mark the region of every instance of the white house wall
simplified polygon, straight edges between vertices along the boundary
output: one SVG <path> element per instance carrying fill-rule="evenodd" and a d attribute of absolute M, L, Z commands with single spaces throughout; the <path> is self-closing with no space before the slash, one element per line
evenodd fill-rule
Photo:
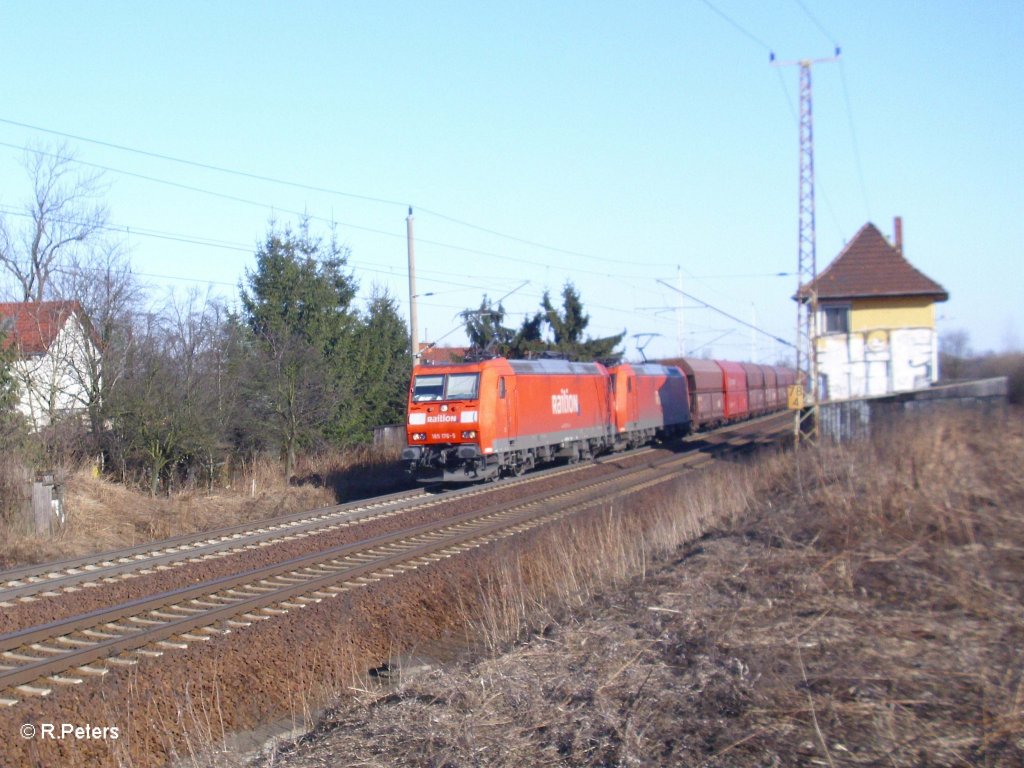
<path fill-rule="evenodd" d="M 77 318 L 71 317 L 64 325 L 46 353 L 17 361 L 11 366 L 18 380 L 20 392 L 19 410 L 30 422 L 33 428 L 37 430 L 49 425 L 55 416 L 73 413 L 85 413 L 89 400 L 90 369 L 98 359 L 98 352 Z"/>
<path fill-rule="evenodd" d="M 882 329 L 844 334 L 828 334 L 817 338 L 818 370 L 824 384 L 823 399 L 837 400 L 907 391 L 928 387 L 938 380 L 937 357 L 937 335 L 932 328 L 908 328 L 887 330 Z"/>

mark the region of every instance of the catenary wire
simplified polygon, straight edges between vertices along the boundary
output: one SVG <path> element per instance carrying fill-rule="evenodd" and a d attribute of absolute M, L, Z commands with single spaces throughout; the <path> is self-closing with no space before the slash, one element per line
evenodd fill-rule
<path fill-rule="evenodd" d="M 845 106 L 853 151 L 854 161 L 857 171 L 859 184 L 864 206 L 864 212 L 867 219 L 871 220 L 871 208 L 866 185 L 858 139 L 846 75 L 844 61 L 841 57 L 838 62 Z M 802 0 L 794 0 L 806 16 L 825 38 L 838 50 L 839 46 L 837 40 L 822 24 Z"/>
<path fill-rule="evenodd" d="M 405 203 L 390 199 L 365 195 L 268 176 L 186 159 L 59 131 L 0 117 L 0 123 L 105 147 L 165 161 L 279 185 L 386 205 L 407 207 Z M 414 211 L 428 214 L 451 223 L 515 242 L 566 255 L 572 255 L 607 263 L 641 266 L 660 266 L 656 264 L 639 264 L 635 261 L 615 259 L 563 248 L 511 235 L 448 215 L 424 206 L 409 205 Z M 97 166 L 90 166 L 159 183 L 163 183 L 207 194 L 213 194 L 240 202 L 253 203 L 250 201 L 234 198 L 205 190 L 129 172 Z M 367 228 L 349 224 L 352 228 L 363 229 Z M 87 167 L 91 164 L 76 160 Z M 11 146 L 0 142 L 4 146 Z"/>
<path fill-rule="evenodd" d="M 858 178 L 865 208 L 865 213 L 867 220 L 871 220 L 871 209 L 862 163 L 858 137 L 855 125 L 845 70 L 844 62 L 840 59 L 839 67 L 850 132 Z"/>
<path fill-rule="evenodd" d="M 142 229 L 133 229 L 110 224 L 99 227 L 103 230 L 165 240 L 251 253 L 251 247 L 220 241 L 196 239 L 188 236 Z M 237 288 L 239 282 L 208 280 L 163 273 L 141 272 L 132 270 L 132 274 L 140 277 Z M 637 310 L 590 301 L 588 307 L 627 316 L 649 319 Z M 429 276 L 424 279 L 425 284 L 453 285 L 465 290 L 486 291 L 487 285 L 461 283 L 437 277 Z M 98 272 L 100 268 L 75 267 L 62 266 L 54 269 L 56 273 L 85 275 L 90 272 Z M 370 266 L 358 260 L 349 260 L 346 265 L 367 272 L 378 274 L 393 274 L 388 271 Z M 0 213 L 29 218 L 27 213 L 0 206 Z M 427 305 L 452 308 L 457 310 L 465 308 L 431 302 L 420 302 Z M 539 302 L 543 294 L 536 292 L 522 294 Z M 534 311 L 508 312 L 509 316 L 530 316 Z M 619 330 L 608 325 L 595 325 L 594 328 L 602 328 L 614 333 Z M 432 270 L 423 270 L 424 275 L 442 274 L 447 275 L 451 274 Z M 395 297 L 401 304 L 406 302 L 405 297 Z"/>
<path fill-rule="evenodd" d="M 767 43 L 744 27 L 731 17 L 718 8 L 708 0 L 701 0 L 708 8 L 750 40 L 771 53 L 772 49 Z"/>
<path fill-rule="evenodd" d="M 836 44 L 836 40 L 823 26 L 820 22 L 811 12 L 803 1 L 804 0 L 794 0 L 807 17 L 817 28 L 827 40 L 835 46 Z"/>
<path fill-rule="evenodd" d="M 41 128 L 18 122 L 0 118 L 1 122 L 112 148 L 136 153 L 156 158 L 273 183 L 281 184 L 385 204 L 404 205 L 398 201 L 356 194 L 248 173 L 132 148 Z M 457 219 L 421 206 L 417 210 L 449 221 L 456 224 L 524 244 L 560 253 L 575 255 L 608 263 L 639 265 L 634 261 L 625 261 L 605 258 L 559 248 L 513 236 Z M 138 178 L 155 183 L 167 184 L 193 192 L 212 195 L 242 203 L 267 207 L 261 203 L 128 171 L 77 161 L 83 165 Z M 250 247 L 223 245 L 211 240 L 198 240 L 191 238 L 125 228 L 124 231 L 138 235 L 251 252 Z M 547 267 L 547 263 L 506 256 L 424 239 L 417 242 L 510 260 L 518 264 L 524 263 Z M 332 220 L 331 222 L 354 229 L 395 238 L 403 238 L 402 234 Z M 763 47 L 770 50 L 769 46 L 705 0 L 707 5 L 743 33 Z M 609 278 L 620 277 L 604 271 L 576 270 L 583 273 Z M 630 314 L 637 314 L 617 307 L 593 304 L 597 307 Z M 395 274 L 391 271 L 362 267 L 368 271 L 384 274 Z M 308 216 L 306 212 L 280 210 L 293 215 Z M 467 286 L 467 288 L 480 290 L 483 286 Z M 189 279 L 170 276 L 161 276 L 170 279 Z M 323 217 L 310 216 L 318 220 Z"/>

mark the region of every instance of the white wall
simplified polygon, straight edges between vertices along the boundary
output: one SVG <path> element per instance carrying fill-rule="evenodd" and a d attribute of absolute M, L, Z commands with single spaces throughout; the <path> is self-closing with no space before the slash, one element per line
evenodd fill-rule
<path fill-rule="evenodd" d="M 926 388 L 938 381 L 937 358 L 937 334 L 932 328 L 903 328 L 905 329 L 878 330 L 821 336 L 817 339 L 818 371 L 825 383 L 822 399 L 839 400 Z"/>
<path fill-rule="evenodd" d="M 11 368 L 18 381 L 20 393 L 19 411 L 25 415 L 35 430 L 45 427 L 57 416 L 69 413 L 84 413 L 87 409 L 92 367 L 100 357 L 97 350 L 76 316 L 70 316 L 45 354 L 15 361 Z"/>

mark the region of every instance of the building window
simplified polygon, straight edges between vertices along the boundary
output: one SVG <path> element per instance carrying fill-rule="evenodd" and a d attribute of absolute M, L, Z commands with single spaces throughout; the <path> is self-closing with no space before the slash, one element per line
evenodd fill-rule
<path fill-rule="evenodd" d="M 821 311 L 823 328 L 822 329 L 823 333 L 836 333 L 845 334 L 849 332 L 849 307 L 845 306 L 837 306 L 835 307 L 823 307 Z"/>

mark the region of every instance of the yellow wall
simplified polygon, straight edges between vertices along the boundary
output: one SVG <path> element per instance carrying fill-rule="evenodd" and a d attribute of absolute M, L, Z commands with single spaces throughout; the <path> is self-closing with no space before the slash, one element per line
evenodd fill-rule
<path fill-rule="evenodd" d="M 929 298 L 903 297 L 901 298 L 855 299 L 851 302 L 850 325 L 851 332 L 863 331 L 880 328 L 934 328 L 935 324 L 934 301 Z"/>

